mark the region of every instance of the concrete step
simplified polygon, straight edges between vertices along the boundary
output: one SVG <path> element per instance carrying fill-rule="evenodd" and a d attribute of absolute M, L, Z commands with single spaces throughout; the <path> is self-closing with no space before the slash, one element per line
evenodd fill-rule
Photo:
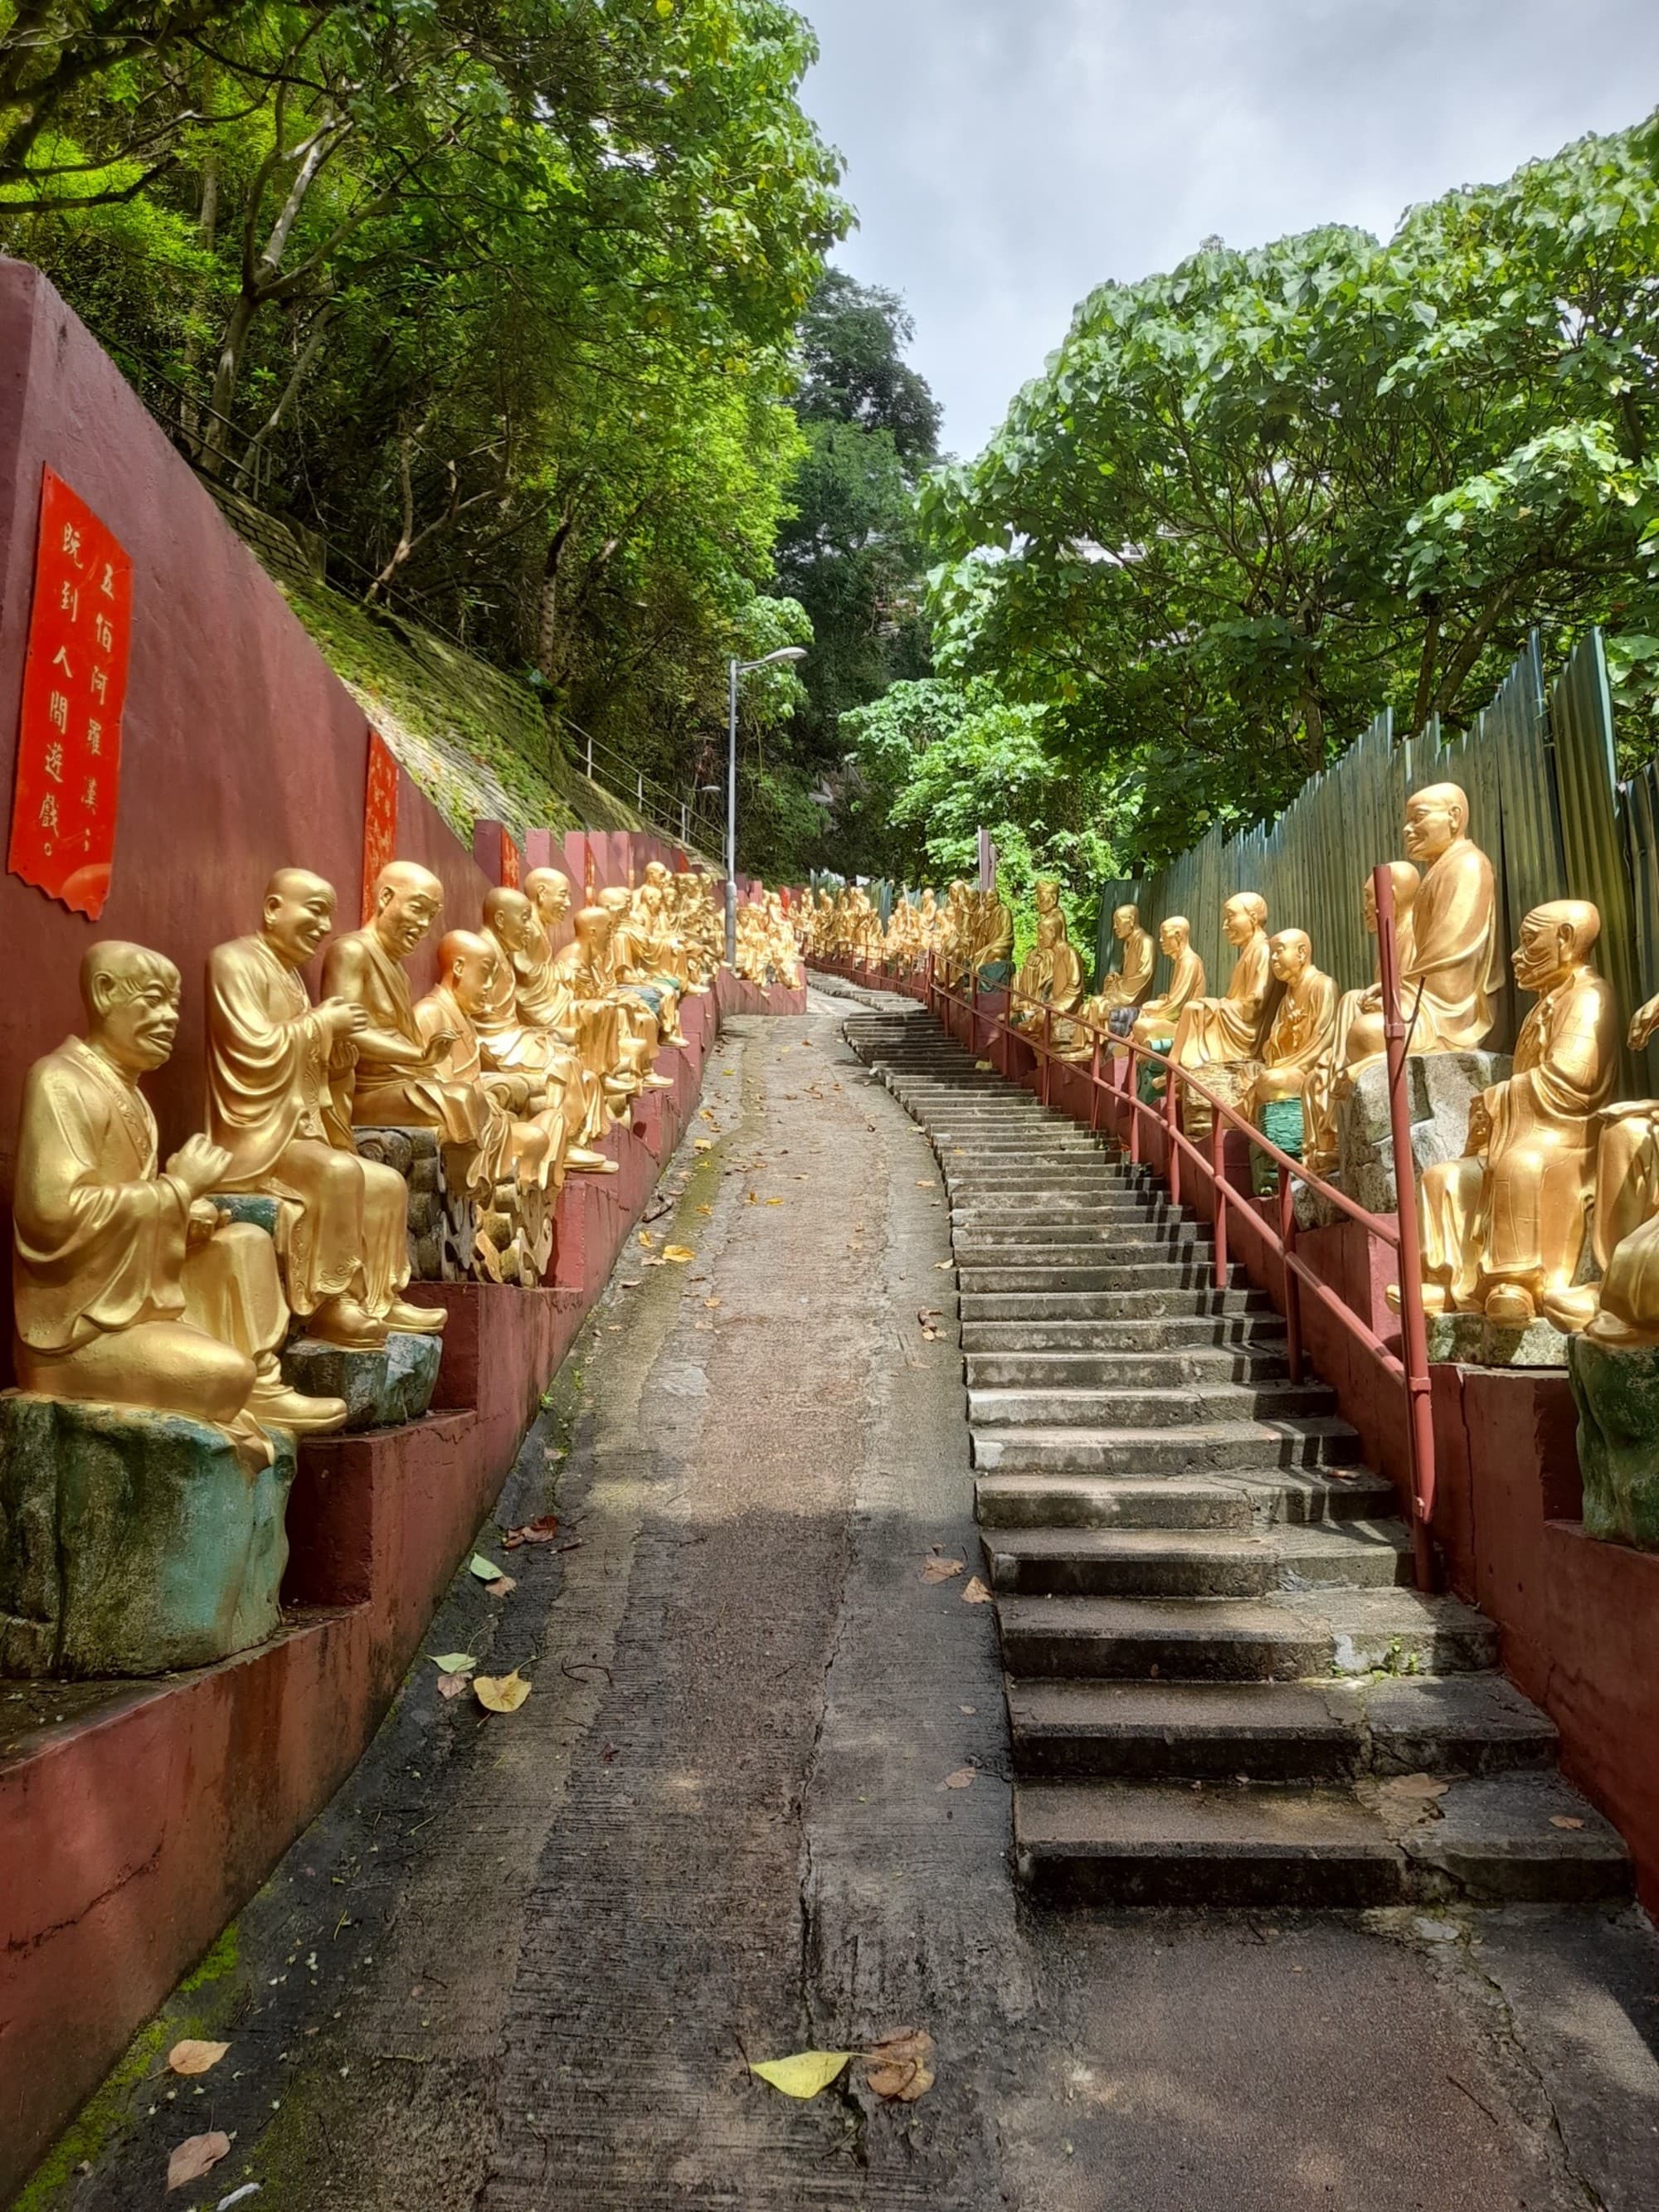
<path fill-rule="evenodd" d="M 1110 1217 L 1080 1213 L 1021 1219 L 1017 1214 L 953 1213 L 951 1218 L 953 1244 L 959 1254 L 968 1249 L 995 1255 L 1041 1247 L 1045 1259 L 1073 1249 L 1093 1259 L 1115 1251 L 1155 1254 L 1209 1249 L 1212 1241 L 1207 1227 L 1178 1221 L 1158 1222 L 1139 1214 Z"/>
<path fill-rule="evenodd" d="M 1248 1533 L 1050 1528 L 987 1532 L 982 1540 L 988 1583 L 998 1593 L 1012 1595 L 1079 1595 L 1248 1598 L 1321 1585 L 1379 1589 L 1410 1584 L 1413 1575 L 1409 1533 L 1402 1521 L 1354 1521 L 1336 1528 L 1284 1526 Z"/>
<path fill-rule="evenodd" d="M 1386 1480 L 1362 1466 L 1346 1468 L 1206 1475 L 1074 1474 L 1013 1471 L 981 1474 L 975 1482 L 976 1513 L 983 1529 L 1190 1528 L 1266 1529 L 1275 1525 L 1331 1525 L 1361 1519 L 1389 1517 L 1395 1510 L 1395 1492 Z"/>
<path fill-rule="evenodd" d="M 1208 1383 L 1139 1388 L 1097 1385 L 972 1388 L 969 1394 L 969 1419 L 976 1436 L 990 1437 L 1004 1428 L 1079 1428 L 1116 1433 L 1143 1431 L 1160 1438 L 1173 1430 L 1247 1422 L 1289 1424 L 1332 1415 L 1337 1403 L 1329 1386 L 1279 1379 L 1254 1385 L 1217 1380 Z"/>
<path fill-rule="evenodd" d="M 1243 1601 L 1085 1597 L 1007 1597 L 997 1601 L 1005 1667 L 1009 1674 L 1024 1678 L 1165 1680 L 1177 1681 L 1287 1680 L 1371 1672 L 1437 1674 L 1477 1671 L 1497 1664 L 1497 1632 L 1486 1617 L 1457 1600 L 1400 1589 L 1299 1591 Z"/>
<path fill-rule="evenodd" d="M 1358 1464 L 1363 1450 L 1357 1433 L 1340 1419 L 1316 1417 L 1281 1422 L 1239 1419 L 1169 1428 L 1152 1434 L 1139 1426 L 1119 1429 L 1045 1425 L 1012 1425 L 973 1431 L 974 1465 L 978 1471 L 1116 1474 L 1200 1474 L 1208 1471 L 1251 1471 Z"/>
<path fill-rule="evenodd" d="M 1369 1773 L 1382 1777 L 1424 1773 L 1441 1777 L 1547 1769 L 1556 1760 L 1559 1741 L 1553 1723 L 1500 1674 L 1476 1674 L 1415 1678 L 1368 1677 L 1348 1681 L 1193 1683 L 1013 1680 L 1006 1686 L 1014 1766 L 1020 1775 L 1050 1779 L 1235 1780 L 1244 1775 L 1262 1783 L 1342 1782 Z"/>
<path fill-rule="evenodd" d="M 1144 1340 L 1115 1349 L 1014 1348 L 988 1351 L 963 1344 L 969 1389 L 1137 1387 L 1172 1389 L 1182 1386 L 1212 1387 L 1218 1382 L 1257 1384 L 1285 1380 L 1286 1361 L 1282 1337 L 1255 1347 L 1203 1343 L 1168 1349 L 1153 1350 Z"/>
<path fill-rule="evenodd" d="M 1216 1291 L 1204 1269 L 1196 1283 L 1154 1288 L 1130 1286 L 1100 1291 L 975 1289 L 962 1284 L 961 1313 L 963 1320 L 991 1322 L 1132 1320 L 1155 1321 L 1168 1316 L 1273 1316 L 1273 1310 L 1265 1292 L 1250 1287 Z"/>
<path fill-rule="evenodd" d="M 1016 1787 L 1014 1806 L 1016 1865 L 1033 1896 L 1046 1901 L 1122 1906 L 1367 1907 L 1406 1902 L 1580 1903 L 1626 1898 L 1632 1887 L 1629 1861 L 1615 1832 L 1574 1792 L 1553 1775 L 1516 1774 L 1455 1781 L 1414 1820 L 1384 1805 L 1367 1805 L 1355 1790 L 1237 1786 L 1179 1788 L 1130 1783 L 1026 1783 Z M 1583 1820 L 1579 1830 L 1553 1826 L 1557 1817 Z"/>
<path fill-rule="evenodd" d="M 1090 1320 L 1021 1319 L 963 1322 L 961 1330 L 962 1348 L 967 1354 L 1039 1357 L 1050 1353 L 1115 1353 L 1156 1360 L 1166 1348 L 1231 1348 L 1247 1353 L 1253 1346 L 1282 1357 L 1285 1343 L 1285 1324 L 1274 1315 L 1208 1316 L 1194 1313 Z"/>
<path fill-rule="evenodd" d="M 1036 1259 L 1020 1266 L 974 1263 L 959 1267 L 963 1291 L 980 1294 L 1030 1291 L 1054 1294 L 1112 1290 L 1144 1291 L 1184 1287 L 1212 1287 L 1212 1272 L 1206 1258 L 1170 1260 L 1150 1256 L 1144 1259 L 1084 1264 Z M 1229 1273 L 1229 1285 L 1243 1288 L 1247 1279 L 1237 1267 Z"/>

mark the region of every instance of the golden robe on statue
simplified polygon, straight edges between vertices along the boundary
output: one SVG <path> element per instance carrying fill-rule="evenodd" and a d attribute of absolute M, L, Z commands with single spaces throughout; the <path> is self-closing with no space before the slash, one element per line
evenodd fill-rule
<path fill-rule="evenodd" d="M 1412 908 L 1412 940 L 1401 967 L 1401 1002 L 1412 1054 L 1477 1049 L 1489 1034 L 1494 1019 L 1490 994 L 1502 981 L 1501 955 L 1498 942 L 1495 886 L 1491 860 L 1466 836 L 1460 836 L 1440 854 L 1425 873 Z"/>
<path fill-rule="evenodd" d="M 432 1068 L 415 1014 L 406 971 L 384 949 L 372 927 L 333 940 L 324 960 L 324 993 L 363 1006 L 370 1026 L 354 1039 L 356 1056 L 349 1078 L 349 1119 L 355 1126 L 399 1126 L 437 1128 L 449 1145 L 479 1144 L 488 1120 L 487 1107 L 475 1085 L 441 1075 Z"/>

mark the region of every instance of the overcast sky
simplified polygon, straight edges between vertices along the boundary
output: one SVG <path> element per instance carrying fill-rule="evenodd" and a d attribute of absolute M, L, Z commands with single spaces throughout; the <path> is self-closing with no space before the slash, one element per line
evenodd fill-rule
<path fill-rule="evenodd" d="M 1492 181 L 1588 131 L 1623 127 L 1659 105 L 1659 0 L 795 0 L 818 32 L 823 59 L 806 81 L 805 105 L 847 160 L 846 187 L 861 225 L 836 258 L 856 276 L 902 291 L 916 322 L 915 361 L 945 406 L 945 446 L 964 455 L 978 451 L 1018 389 L 1062 338 L 1073 306 L 1096 283 L 1166 270 L 1212 233 L 1241 247 L 1334 220 L 1388 234 L 1405 206 L 1462 183 Z"/>

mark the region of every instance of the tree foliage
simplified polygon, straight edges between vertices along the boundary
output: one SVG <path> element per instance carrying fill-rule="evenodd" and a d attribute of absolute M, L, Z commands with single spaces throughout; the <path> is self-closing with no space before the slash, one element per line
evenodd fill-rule
<path fill-rule="evenodd" d="M 1387 702 L 1404 729 L 1469 718 L 1534 624 L 1559 638 L 1605 623 L 1632 729 L 1651 716 L 1659 669 L 1659 465 L 1654 450 L 1659 368 L 1659 175 L 1653 127 L 1583 142 L 1493 187 L 1461 191 L 1409 211 L 1387 246 L 1358 231 L 1327 228 L 1247 252 L 1209 243 L 1170 275 L 1101 288 L 1082 304 L 1064 343 L 975 463 L 938 473 L 923 493 L 932 546 L 935 653 L 950 672 L 991 677 L 1009 699 L 1040 709 L 1042 740 L 1060 762 L 1110 769 L 1134 810 L 1136 855 L 1153 862 L 1191 844 L 1212 819 L 1243 823 L 1272 814 Z"/>
<path fill-rule="evenodd" d="M 790 406 L 794 331 L 845 217 L 833 160 L 798 106 L 812 35 L 781 0 L 277 0 L 208 7 L 204 0 L 32 0 L 0 15 L 0 230 L 7 250 L 38 262 L 133 374 L 203 472 L 319 532 L 333 549 L 333 574 L 366 598 L 432 620 L 542 684 L 550 706 L 678 787 L 723 725 L 724 658 L 769 621 L 755 605 L 774 586 L 773 546 L 801 441 Z"/>

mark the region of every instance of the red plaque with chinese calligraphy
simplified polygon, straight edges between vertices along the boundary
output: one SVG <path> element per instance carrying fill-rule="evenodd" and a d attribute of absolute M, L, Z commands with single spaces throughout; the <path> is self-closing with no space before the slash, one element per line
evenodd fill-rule
<path fill-rule="evenodd" d="M 500 882 L 507 887 L 519 888 L 520 881 L 520 866 L 519 851 L 515 842 L 504 827 L 500 833 Z"/>
<path fill-rule="evenodd" d="M 362 921 L 366 927 L 370 921 L 374 884 L 382 868 L 394 858 L 398 824 L 398 769 L 397 760 L 379 732 L 370 728 L 368 750 L 362 865 Z"/>
<path fill-rule="evenodd" d="M 33 604 L 23 683 L 9 861 L 9 871 L 92 919 L 100 916 L 109 894 L 117 822 L 121 729 L 129 656 L 132 583 L 132 562 L 108 529 L 64 482 L 45 469 Z"/>

